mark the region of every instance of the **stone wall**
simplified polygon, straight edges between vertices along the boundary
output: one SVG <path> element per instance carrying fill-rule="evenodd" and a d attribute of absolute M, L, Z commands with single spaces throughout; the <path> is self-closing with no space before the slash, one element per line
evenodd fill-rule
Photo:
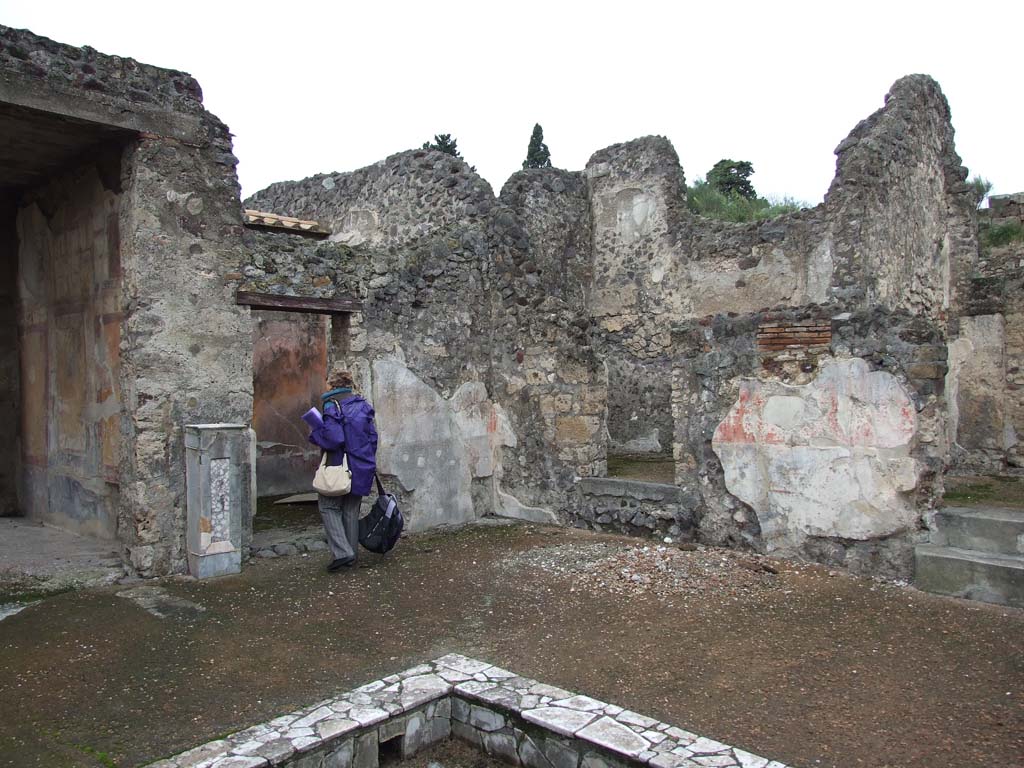
<path fill-rule="evenodd" d="M 725 313 L 756 312 L 767 308 L 851 300 L 861 306 L 879 306 L 927 315 L 937 323 L 946 322 L 976 260 L 977 246 L 973 207 L 964 192 L 966 172 L 954 150 L 949 108 L 935 81 L 916 74 L 899 80 L 886 97 L 886 106 L 862 122 L 837 148 L 837 174 L 824 203 L 816 208 L 753 224 L 732 224 L 693 217 L 685 208 L 685 182 L 674 150 L 665 138 L 650 137 L 603 149 L 592 157 L 586 168 L 593 210 L 594 277 L 590 311 L 598 326 L 600 353 L 608 360 L 610 381 L 609 430 L 615 448 L 658 448 L 655 432 L 662 435 L 669 426 L 669 328 L 677 319 Z"/>
<path fill-rule="evenodd" d="M 860 299 L 866 306 L 879 305 L 891 310 L 905 310 L 943 322 L 957 312 L 967 280 L 978 258 L 976 211 L 965 184 L 967 173 L 955 151 L 949 107 L 937 83 L 925 75 L 910 75 L 896 82 L 886 97 L 885 106 L 859 124 L 837 148 L 837 173 L 824 202 L 833 235 L 835 270 L 832 293 L 839 297 Z"/>
<path fill-rule="evenodd" d="M 655 535 L 676 541 L 693 539 L 696 532 L 697 512 L 702 504 L 696 488 L 687 489 L 672 485 L 615 478 L 583 478 L 579 485 L 580 501 L 579 518 L 588 525 L 599 530 L 619 532 L 632 535 Z"/>
<path fill-rule="evenodd" d="M 955 470 L 959 472 L 1003 472 L 1024 468 L 1024 299 L 1024 242 L 1015 240 L 1003 245 L 983 245 L 977 267 L 969 276 L 956 337 L 950 344 L 950 372 L 948 377 L 951 443 Z M 989 208 L 979 211 L 982 236 L 993 227 L 1013 226 L 1024 228 L 1024 194 L 992 196 Z"/>
<path fill-rule="evenodd" d="M 857 126 L 837 149 L 837 174 L 822 207 L 744 228 L 700 226 L 703 268 L 730 263 L 721 256 L 731 254 L 736 268 L 763 263 L 775 281 L 764 283 L 763 311 L 739 301 L 714 307 L 716 278 L 709 279 L 704 306 L 713 312 L 677 323 L 674 339 L 673 404 L 676 434 L 677 485 L 700 489 L 699 536 L 715 543 L 745 543 L 760 549 L 847 566 L 856 571 L 906 576 L 912 572 L 912 547 L 941 494 L 941 473 L 949 455 L 945 385 L 948 339 L 960 329 L 955 316 L 970 300 L 970 276 L 977 258 L 976 231 L 963 168 L 953 146 L 948 107 L 934 80 L 912 75 L 895 83 L 883 108 Z M 735 285 L 745 288 L 749 278 L 740 275 Z M 760 242 L 751 246 L 750 235 L 757 230 Z"/>
<path fill-rule="evenodd" d="M 673 236 L 679 230 L 685 203 L 685 177 L 670 142 L 658 136 L 612 146 L 593 155 L 585 170 L 592 212 L 593 274 L 589 311 L 597 326 L 600 355 L 607 361 L 609 380 L 609 433 L 612 446 L 618 450 L 662 450 L 668 448 L 671 423 L 669 380 L 669 318 L 684 299 L 678 291 Z"/>
<path fill-rule="evenodd" d="M 676 420 L 677 486 L 700 491 L 699 529 L 701 538 L 719 544 L 745 543 L 766 551 L 847 566 L 857 572 L 906 576 L 912 567 L 912 545 L 919 537 L 923 512 L 934 507 L 941 493 L 941 473 L 947 453 L 943 391 L 946 362 L 945 340 L 940 330 L 919 316 L 875 310 L 829 316 L 814 306 L 733 318 L 721 316 L 680 325 L 674 337 L 678 356 L 673 377 Z M 758 347 L 758 330 L 767 324 L 798 322 L 809 318 L 832 323 L 830 343 L 779 352 Z"/>
<path fill-rule="evenodd" d="M 14 200 L 0 194 L 0 516 L 20 514 L 17 489 L 20 472 L 20 430 L 19 405 L 21 400 L 19 366 L 17 308 L 17 248 L 16 225 L 17 210 Z"/>
<path fill-rule="evenodd" d="M 502 444 L 511 440 L 503 410 L 494 400 L 490 376 L 490 283 L 493 264 L 487 229 L 494 197 L 488 186 L 460 160 L 429 150 L 397 154 L 376 165 L 347 174 L 320 175 L 303 181 L 277 183 L 246 201 L 247 207 L 318 220 L 332 231 L 331 242 L 295 244 L 296 238 L 278 234 L 248 233 L 255 256 L 242 271 L 244 288 L 292 295 L 351 296 L 361 301 L 362 312 L 333 317 L 328 363 L 344 365 L 355 373 L 358 387 L 375 406 L 380 445 L 377 464 L 403 502 L 409 530 L 471 520 L 494 509 L 494 459 Z"/>
<path fill-rule="evenodd" d="M 319 220 L 332 229 L 331 243 L 299 244 L 283 235 L 249 233 L 255 256 L 241 271 L 245 289 L 293 295 L 352 296 L 362 301 L 362 312 L 332 318 L 331 362 L 349 366 L 375 406 L 381 442 L 378 465 L 394 482 L 408 508 L 410 529 L 462 522 L 496 510 L 509 515 L 551 522 L 566 514 L 576 475 L 604 473 L 604 373 L 589 348 L 586 320 L 580 318 L 590 261 L 588 211 L 582 176 L 555 171 L 513 176 L 499 203 L 486 184 L 461 161 L 433 151 L 410 151 L 350 174 L 320 175 L 303 181 L 275 184 L 246 201 L 248 207 Z"/>
<path fill-rule="evenodd" d="M 826 299 L 831 276 L 831 247 L 820 208 L 765 222 L 738 225 L 694 217 L 685 207 L 685 181 L 675 150 L 665 138 L 649 137 L 603 149 L 592 157 L 586 169 L 593 211 L 594 279 L 589 311 L 597 327 L 598 347 L 609 368 L 609 433 L 615 451 L 668 450 L 671 446 L 671 325 L 681 318 L 724 312 L 748 312 L 779 305 L 797 305 Z"/>
<path fill-rule="evenodd" d="M 48 92 L 77 94 L 87 98 L 100 110 L 106 107 L 122 110 L 126 104 L 131 106 L 126 112 L 169 112 L 194 115 L 202 115 L 202 92 L 198 82 L 188 74 L 141 63 L 126 57 L 105 55 L 88 46 L 76 47 L 48 39 L 29 32 L 0 25 L 0 69 L 9 75 L 20 76 L 44 86 Z"/>
<path fill-rule="evenodd" d="M 750 225 L 715 222 L 691 215 L 685 208 L 685 180 L 673 147 L 663 138 L 649 137 L 600 150 L 580 174 L 551 169 L 516 173 L 498 198 L 458 160 L 425 151 L 404 152 L 363 170 L 276 184 L 247 201 L 247 206 L 325 222 L 334 234 L 285 279 L 250 265 L 246 274 L 278 291 L 339 291 L 361 298 L 364 311 L 336 324 L 332 353 L 355 368 L 394 434 L 443 436 L 433 460 L 420 449 L 423 439 L 383 447 L 382 464 L 408 492 L 429 479 L 410 464 L 466 460 L 477 468 L 429 496 L 456 510 L 465 509 L 467 484 L 473 512 L 498 511 L 599 527 L 600 512 L 586 493 L 564 494 L 578 478 L 605 475 L 606 450 L 674 450 L 681 501 L 671 523 L 633 526 L 652 531 L 697 524 L 700 536 L 887 572 L 906 573 L 908 544 L 941 490 L 937 478 L 948 453 L 944 385 L 947 340 L 960 330 L 954 318 L 971 300 L 976 249 L 975 223 L 943 96 L 930 77 L 910 76 L 895 83 L 883 108 L 860 124 L 838 147 L 837 176 L 822 206 Z M 841 464 L 832 500 L 807 497 L 799 509 L 782 510 L 781 499 L 739 482 L 750 452 L 773 452 L 772 466 L 795 461 L 807 472 L 788 471 L 786 486 L 801 490 L 820 468 L 822 478 Z M 741 395 L 792 404 L 788 437 L 778 444 L 729 429 L 715 437 Z M 828 421 L 830 410 L 864 399 L 882 433 L 865 437 Z M 450 426 L 463 401 L 471 403 L 476 426 L 465 432 Z M 825 457 L 813 437 L 818 429 L 840 457 Z M 804 519 L 813 505 L 822 505 L 826 519 Z M 477 449 L 465 454 L 466 433 L 477 439 Z M 752 417 L 762 422 L 779 414 L 758 412 Z"/>
<path fill-rule="evenodd" d="M 128 544 L 131 564 L 144 575 L 184 570 L 185 482 L 183 428 L 185 424 L 228 422 L 250 424 L 252 419 L 252 327 L 249 309 L 235 305 L 236 275 L 244 259 L 239 192 L 228 127 L 206 112 L 202 116 L 203 140 L 195 146 L 167 136 L 147 135 L 132 144 L 125 153 L 121 231 L 125 317 L 122 341 L 122 378 L 133 444 L 122 458 L 122 500 L 120 525 Z"/>
<path fill-rule="evenodd" d="M 25 473 L 37 494 L 26 506 L 41 510 L 36 476 L 50 464 L 69 468 L 68 481 L 54 479 L 49 491 L 48 507 L 97 520 L 92 532 L 118 536 L 130 564 L 143 576 L 184 571 L 185 483 L 183 425 L 198 422 L 250 421 L 252 409 L 252 339 L 248 310 L 234 305 L 235 282 L 225 277 L 241 269 L 241 213 L 229 129 L 203 109 L 200 88 L 190 75 L 62 44 L 22 31 L 0 26 L 0 103 L 11 126 L 44 126 L 46 140 L 28 141 L 22 171 L 45 179 L 20 203 L 22 312 L 22 454 L 36 462 Z M 99 160 L 95 169 L 51 171 L 77 154 Z M 46 345 L 35 320 L 46 313 Z M 42 436 L 38 424 L 51 424 Z"/>
<path fill-rule="evenodd" d="M 577 478 L 606 474 L 606 372 L 591 342 L 589 320 L 583 313 L 592 273 L 590 214 L 583 176 L 555 169 L 538 169 L 517 173 L 505 184 L 490 227 L 496 265 L 492 297 L 493 327 L 492 362 L 496 396 L 506 411 L 515 443 L 504 448 L 502 468 L 503 476 L 498 513 L 523 516 L 522 504 L 551 509 L 563 520 L 572 518 L 576 495 L 569 492 Z"/>
<path fill-rule="evenodd" d="M 120 478 L 118 470 L 121 454 L 122 405 L 120 372 L 121 260 L 119 233 L 120 200 L 116 153 L 109 174 L 90 164 L 58 176 L 43 187 L 22 195 L 17 221 L 19 267 L 18 271 L 19 341 L 21 368 L 21 507 L 26 515 L 81 533 L 112 539 L 117 535 Z"/>
<path fill-rule="evenodd" d="M 982 248 L 977 267 L 976 276 L 980 278 L 997 279 L 1001 277 L 1009 277 L 1024 268 L 1024 240 L 1014 239 L 1003 245 L 986 245 Z M 1024 229 L 1024 192 L 1006 195 L 990 196 L 988 208 L 978 210 L 979 229 L 982 234 L 993 229 L 1008 227 Z"/>

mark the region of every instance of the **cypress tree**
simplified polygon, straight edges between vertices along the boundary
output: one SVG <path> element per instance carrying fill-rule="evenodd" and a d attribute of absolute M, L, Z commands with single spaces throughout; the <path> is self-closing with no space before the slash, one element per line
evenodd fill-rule
<path fill-rule="evenodd" d="M 523 169 L 534 168 L 548 168 L 552 167 L 549 150 L 543 139 L 543 129 L 538 122 L 534 127 L 529 143 L 527 156 L 522 165 Z"/>

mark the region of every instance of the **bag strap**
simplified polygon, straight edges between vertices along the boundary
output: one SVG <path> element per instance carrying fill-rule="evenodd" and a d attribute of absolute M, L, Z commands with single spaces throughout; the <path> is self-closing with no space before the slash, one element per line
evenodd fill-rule
<path fill-rule="evenodd" d="M 328 402 L 334 403 L 339 419 L 343 426 L 343 434 L 346 421 L 340 403 L 337 399 L 331 398 Z M 347 450 L 343 450 L 343 465 L 345 469 L 348 469 L 347 456 Z"/>
<path fill-rule="evenodd" d="M 379 494 L 383 496 L 387 494 L 381 482 L 377 473 L 375 471 L 374 477 L 376 484 L 377 489 Z"/>

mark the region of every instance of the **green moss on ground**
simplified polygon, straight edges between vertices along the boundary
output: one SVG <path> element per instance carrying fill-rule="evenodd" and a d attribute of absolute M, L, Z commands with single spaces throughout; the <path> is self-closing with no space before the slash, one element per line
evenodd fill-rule
<path fill-rule="evenodd" d="M 675 471 L 674 462 L 671 454 L 621 454 L 619 455 L 609 455 L 607 459 L 608 471 L 608 477 L 613 478 L 628 479 L 667 484 L 675 484 Z"/>
<path fill-rule="evenodd" d="M 952 506 L 996 506 L 1018 508 L 1024 508 L 1024 477 L 992 476 L 971 476 L 967 477 L 946 477 L 947 490 L 943 498 L 946 504 Z"/>

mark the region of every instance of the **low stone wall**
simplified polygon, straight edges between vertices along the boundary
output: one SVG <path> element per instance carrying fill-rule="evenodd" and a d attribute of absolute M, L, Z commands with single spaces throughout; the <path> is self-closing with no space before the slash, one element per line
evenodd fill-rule
<path fill-rule="evenodd" d="M 702 502 L 698 492 L 680 486 L 616 478 L 582 478 L 578 484 L 579 508 L 574 524 L 600 531 L 612 531 L 635 535 L 654 535 L 676 539 L 691 540 L 694 535 L 696 512 Z"/>
<path fill-rule="evenodd" d="M 785 765 L 619 707 L 521 676 L 487 663 L 451 653 L 439 659 L 365 685 L 352 691 L 152 764 L 148 768 L 263 768 L 271 765 L 298 768 L 378 768 L 381 752 L 408 758 L 420 750 L 451 736 L 465 741 L 493 757 L 524 768 L 621 768 L 650 765 L 654 768 L 691 768 L 698 765 L 725 768 L 786 768 Z"/>

